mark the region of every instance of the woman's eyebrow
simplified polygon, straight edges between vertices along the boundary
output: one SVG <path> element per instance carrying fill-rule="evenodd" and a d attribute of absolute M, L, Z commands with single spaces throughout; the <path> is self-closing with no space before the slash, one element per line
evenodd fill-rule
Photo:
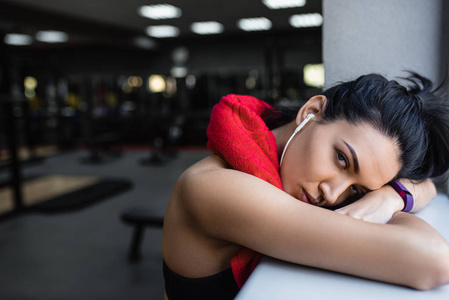
<path fill-rule="evenodd" d="M 351 153 L 353 158 L 354 170 L 357 175 L 359 172 L 359 165 L 357 155 L 355 151 L 347 142 L 343 140 L 344 144 L 347 146 Z"/>

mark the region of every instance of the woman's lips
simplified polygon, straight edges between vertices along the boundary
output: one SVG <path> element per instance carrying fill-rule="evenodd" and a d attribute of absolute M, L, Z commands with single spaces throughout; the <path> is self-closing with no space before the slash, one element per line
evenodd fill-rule
<path fill-rule="evenodd" d="M 300 200 L 303 202 L 314 205 L 317 205 L 317 201 L 312 197 L 305 191 L 303 189 L 302 194 Z"/>
<path fill-rule="evenodd" d="M 303 202 L 310 204 L 312 204 L 310 200 L 308 199 L 310 199 L 305 191 L 303 189 L 300 200 Z"/>

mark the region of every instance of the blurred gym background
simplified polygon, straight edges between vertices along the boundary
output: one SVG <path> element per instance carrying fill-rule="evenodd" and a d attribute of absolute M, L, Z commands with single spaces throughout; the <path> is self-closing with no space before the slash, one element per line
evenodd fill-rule
<path fill-rule="evenodd" d="M 204 1 L 190 0 L 76 0 L 1 0 L 0 5 L 0 257 L 0 299 L 161 299 L 163 295 L 160 247 L 160 224 L 173 186 L 181 172 L 191 164 L 209 154 L 206 148 L 206 130 L 212 106 L 229 93 L 252 95 L 273 104 L 299 104 L 321 90 L 324 82 L 324 70 L 322 62 L 322 4 L 320 0 L 291 0 L 287 1 L 253 0 Z M 146 230 L 136 241 L 138 226 Z"/>

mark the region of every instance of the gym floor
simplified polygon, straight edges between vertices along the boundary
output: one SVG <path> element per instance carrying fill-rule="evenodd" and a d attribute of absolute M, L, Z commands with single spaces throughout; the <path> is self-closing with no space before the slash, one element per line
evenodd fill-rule
<path fill-rule="evenodd" d="M 80 162 L 89 154 L 83 151 L 77 151 L 51 156 L 39 164 L 23 166 L 23 176 L 48 175 L 70 175 L 126 178 L 133 183 L 133 188 L 80 210 L 55 214 L 27 213 L 0 221 L 0 300 L 37 300 L 62 299 L 66 300 L 93 299 L 97 300 L 132 299 L 163 299 L 162 257 L 160 249 L 161 229 L 149 228 L 145 230 L 142 248 L 142 260 L 137 263 L 131 263 L 126 260 L 133 229 L 120 220 L 120 214 L 125 210 L 132 207 L 140 207 L 151 210 L 156 215 L 163 216 L 169 198 L 177 178 L 187 167 L 209 154 L 208 149 L 185 149 L 162 165 L 142 165 L 139 161 L 149 157 L 149 153 L 144 151 L 127 151 L 120 157 L 102 164 L 88 164 Z M 0 177 L 7 177 L 8 173 L 0 173 Z"/>

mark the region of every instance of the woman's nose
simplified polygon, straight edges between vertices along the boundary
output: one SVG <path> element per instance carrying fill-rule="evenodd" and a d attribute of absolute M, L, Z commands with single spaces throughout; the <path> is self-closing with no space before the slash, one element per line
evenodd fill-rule
<path fill-rule="evenodd" d="M 319 188 L 324 201 L 324 205 L 332 206 L 338 204 L 347 198 L 351 196 L 351 188 L 350 184 L 342 180 L 338 181 L 320 183 Z"/>

